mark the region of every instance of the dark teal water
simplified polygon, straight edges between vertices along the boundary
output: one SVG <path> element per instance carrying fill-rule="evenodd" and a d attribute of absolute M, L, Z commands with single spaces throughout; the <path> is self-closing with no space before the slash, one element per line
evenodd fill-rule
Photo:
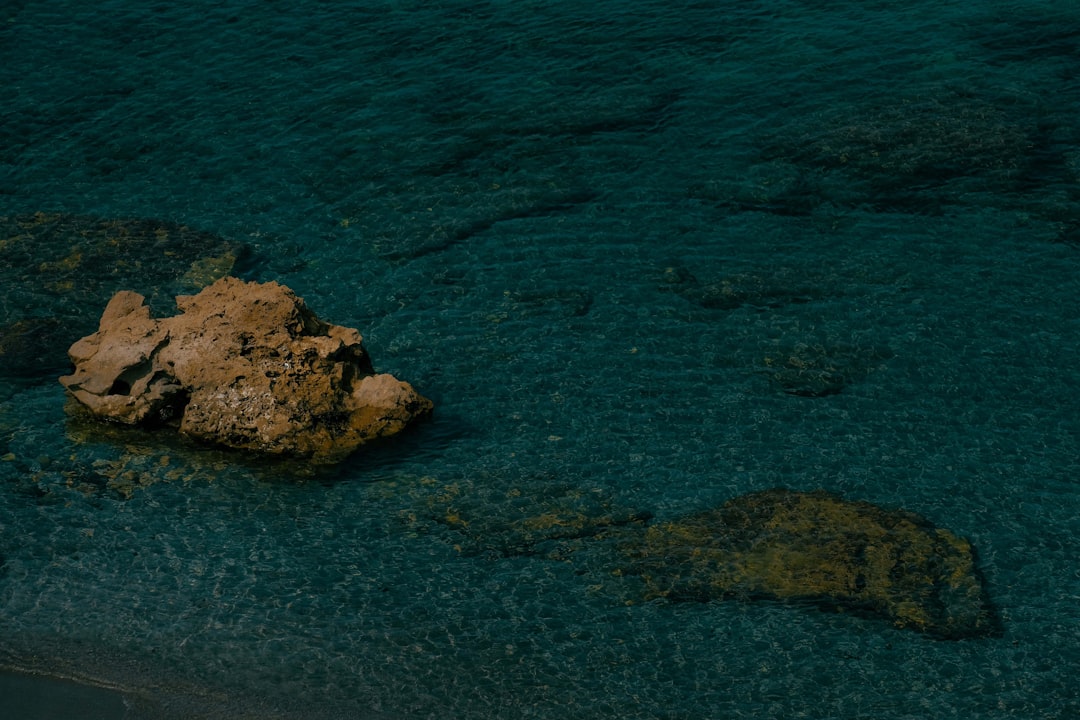
<path fill-rule="evenodd" d="M 241 275 L 289 284 L 324 320 L 360 329 L 377 368 L 408 380 L 437 403 L 432 421 L 331 471 L 262 464 L 148 435 L 91 432 L 68 423 L 55 367 L 0 378 L 0 664 L 81 678 L 145 698 L 141 716 L 239 716 L 465 718 L 1068 718 L 1080 714 L 1080 488 L 1080 127 L 1080 11 L 1058 1 L 546 2 L 38 2 L 0 8 L 0 215 L 46 212 L 180 222 L 252 248 Z M 1003 637 L 944 643 L 878 621 L 764 603 L 676 604 L 635 600 L 598 549 L 563 561 L 503 552 L 512 519 L 562 503 L 641 508 L 668 519 L 773 485 L 828 491 L 917 512 L 971 540 L 1004 625 Z M 2 322 L 96 316 L 111 292 L 148 279 L 141 271 L 46 288 L 38 260 L 5 244 Z M 62 350 L 82 332 L 67 321 L 54 335 Z"/>

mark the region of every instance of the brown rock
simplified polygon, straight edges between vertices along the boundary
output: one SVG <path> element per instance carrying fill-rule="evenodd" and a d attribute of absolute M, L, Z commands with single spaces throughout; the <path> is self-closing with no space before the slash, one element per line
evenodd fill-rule
<path fill-rule="evenodd" d="M 76 371 L 60 380 L 75 399 L 98 417 L 130 424 L 178 421 L 181 434 L 231 447 L 326 460 L 338 460 L 367 441 L 399 432 L 413 419 L 430 411 L 433 404 L 407 384 L 387 375 L 375 375 L 357 330 L 328 324 L 318 319 L 291 290 L 276 283 L 247 283 L 234 278 L 223 278 L 196 295 L 176 298 L 181 315 L 153 320 L 141 294 L 118 292 L 103 312 L 98 331 L 76 342 L 68 351 Z"/>

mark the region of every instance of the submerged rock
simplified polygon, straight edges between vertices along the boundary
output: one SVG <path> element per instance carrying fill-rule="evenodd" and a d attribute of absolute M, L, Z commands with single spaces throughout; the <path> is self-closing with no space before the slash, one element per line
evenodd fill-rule
<path fill-rule="evenodd" d="M 830 287 L 837 282 L 835 278 L 817 277 L 803 269 L 793 268 L 775 268 L 767 273 L 751 274 L 734 274 L 701 282 L 684 267 L 675 266 L 664 269 L 662 288 L 673 291 L 687 300 L 707 310 L 732 310 L 744 307 L 760 310 L 776 309 L 792 305 L 799 305 L 826 299 L 838 293 Z"/>
<path fill-rule="evenodd" d="M 866 502 L 847 501 L 822 491 L 809 493 L 775 489 L 734 498 L 718 509 L 651 526 L 638 537 L 628 536 L 623 547 L 630 560 L 622 572 L 642 577 L 649 597 L 665 597 L 674 601 L 705 601 L 727 598 L 762 598 L 872 614 L 889 619 L 897 628 L 906 628 L 945 638 L 961 638 L 996 634 L 1000 627 L 976 568 L 971 544 L 911 512 L 886 510 Z"/>
<path fill-rule="evenodd" d="M 888 619 L 896 627 L 913 630 L 941 639 L 956 639 L 1000 634 L 1001 625 L 976 566 L 973 548 L 967 541 L 913 513 L 843 499 L 823 491 L 804 493 L 779 488 L 737 497 L 715 509 L 664 522 L 652 523 L 653 514 L 639 507 L 623 505 L 601 490 L 550 484 L 537 477 L 529 490 L 512 481 L 443 484 L 430 477 L 408 486 L 395 485 L 389 490 L 397 500 L 404 493 L 421 502 L 424 509 L 412 508 L 401 516 L 413 532 L 428 532 L 439 526 L 450 530 L 448 539 L 460 553 L 491 558 L 532 557 L 574 563 L 576 573 L 589 578 L 589 592 L 606 594 L 626 604 L 663 597 L 672 602 L 734 599 L 775 601 Z"/>
<path fill-rule="evenodd" d="M 43 368 L 55 370 L 63 351 L 56 346 L 62 347 L 68 343 L 56 341 L 69 329 L 66 323 L 55 317 L 42 317 L 40 318 L 25 318 L 0 326 L 0 376 L 8 378 L 33 378 L 39 376 Z"/>
<path fill-rule="evenodd" d="M 823 397 L 840 393 L 850 385 L 882 367 L 885 362 L 893 356 L 892 350 L 884 346 L 861 347 L 840 343 L 803 342 L 799 341 L 779 343 L 764 356 L 761 370 L 783 393 L 803 397 Z"/>
<path fill-rule="evenodd" d="M 249 252 L 244 245 L 179 224 L 140 218 L 113 219 L 58 213 L 40 213 L 0 216 L 0 302 L 5 312 L 0 327 L 0 375 L 6 379 L 19 378 L 29 381 L 57 375 L 68 365 L 63 349 L 95 328 L 98 311 L 119 288 L 130 288 L 147 294 L 151 305 L 182 292 L 193 292 L 233 271 Z"/>
<path fill-rule="evenodd" d="M 97 417 L 132 424 L 178 424 L 181 434 L 230 447 L 334 461 L 373 439 L 397 433 L 433 406 L 409 385 L 385 374 L 375 374 L 358 331 L 320 321 L 291 290 L 276 283 L 248 283 L 226 276 L 193 296 L 177 297 L 178 316 L 154 320 L 141 294 L 125 291 L 116 294 L 105 309 L 97 332 L 74 343 L 68 352 L 76 370 L 60 380 L 76 401 Z"/>
<path fill-rule="evenodd" d="M 1049 128 L 1041 128 L 1030 122 L 1033 112 L 1011 97 L 983 97 L 963 91 L 881 100 L 804 115 L 777 129 L 760 147 L 765 199 L 748 202 L 746 189 L 727 189 L 731 204 L 749 209 L 788 214 L 810 213 L 818 206 L 850 206 L 938 214 L 948 204 L 966 204 L 986 194 L 1013 195 L 1048 184 L 1047 169 L 1061 164 L 1057 149 L 1051 152 L 1038 147 L 1050 144 L 1041 138 Z M 712 194 L 719 199 L 723 193 L 715 189 Z"/>

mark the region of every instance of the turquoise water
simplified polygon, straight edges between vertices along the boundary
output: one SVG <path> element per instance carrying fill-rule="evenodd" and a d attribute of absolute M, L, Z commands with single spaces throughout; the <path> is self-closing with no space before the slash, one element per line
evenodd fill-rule
<path fill-rule="evenodd" d="M 431 421 L 332 470 L 256 461 L 158 436 L 79 426 L 65 419 L 61 355 L 119 288 L 177 294 L 145 269 L 94 270 L 70 285 L 49 284 L 39 257 L 6 253 L 1 323 L 46 322 L 62 353 L 0 379 L 0 665 L 75 677 L 141 697 L 137 717 L 238 716 L 453 718 L 1067 718 L 1080 714 L 1080 512 L 1080 192 L 1080 12 L 1060 2 L 461 2 L 41 2 L 0 8 L 0 73 L 6 93 L 0 129 L 0 216 L 51 213 L 178 222 L 250 248 L 237 273 L 290 285 L 323 320 L 360 329 L 377 369 L 405 378 L 437 404 Z M 667 520 L 773 485 L 829 491 L 919 513 L 972 541 L 1004 627 L 1004 636 L 946 643 L 877 620 L 766 603 L 645 603 L 614 570 L 604 544 L 565 557 L 520 547 L 513 522 L 561 507 L 631 508 Z"/>

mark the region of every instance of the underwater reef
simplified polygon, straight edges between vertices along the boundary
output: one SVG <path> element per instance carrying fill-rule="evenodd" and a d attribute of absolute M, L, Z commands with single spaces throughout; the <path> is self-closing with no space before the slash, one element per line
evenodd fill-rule
<path fill-rule="evenodd" d="M 823 491 L 805 492 L 773 489 L 736 497 L 717 508 L 649 526 L 636 537 L 625 539 L 621 547 L 628 560 L 622 572 L 643 578 L 647 597 L 664 597 L 673 601 L 705 601 L 737 598 L 749 600 L 764 599 L 883 617 L 896 626 L 950 639 L 999 634 L 1000 624 L 988 597 L 969 542 L 911 512 L 885 509 L 866 502 L 847 500 Z"/>
<path fill-rule="evenodd" d="M 464 492 L 456 486 L 437 491 L 429 499 L 434 523 L 453 529 L 455 546 L 466 554 L 492 557 L 529 556 L 574 563 L 579 573 L 598 584 L 594 588 L 632 604 L 644 601 L 687 602 L 733 601 L 770 602 L 885 620 L 898 629 L 916 631 L 937 639 L 960 639 L 1001 635 L 1002 627 L 977 566 L 975 551 L 968 541 L 914 513 L 846 499 L 822 490 L 807 492 L 776 488 L 735 497 L 716 508 L 660 522 L 646 510 L 614 506 L 596 492 L 558 491 L 541 500 L 515 495 L 500 503 L 494 492 Z"/>

